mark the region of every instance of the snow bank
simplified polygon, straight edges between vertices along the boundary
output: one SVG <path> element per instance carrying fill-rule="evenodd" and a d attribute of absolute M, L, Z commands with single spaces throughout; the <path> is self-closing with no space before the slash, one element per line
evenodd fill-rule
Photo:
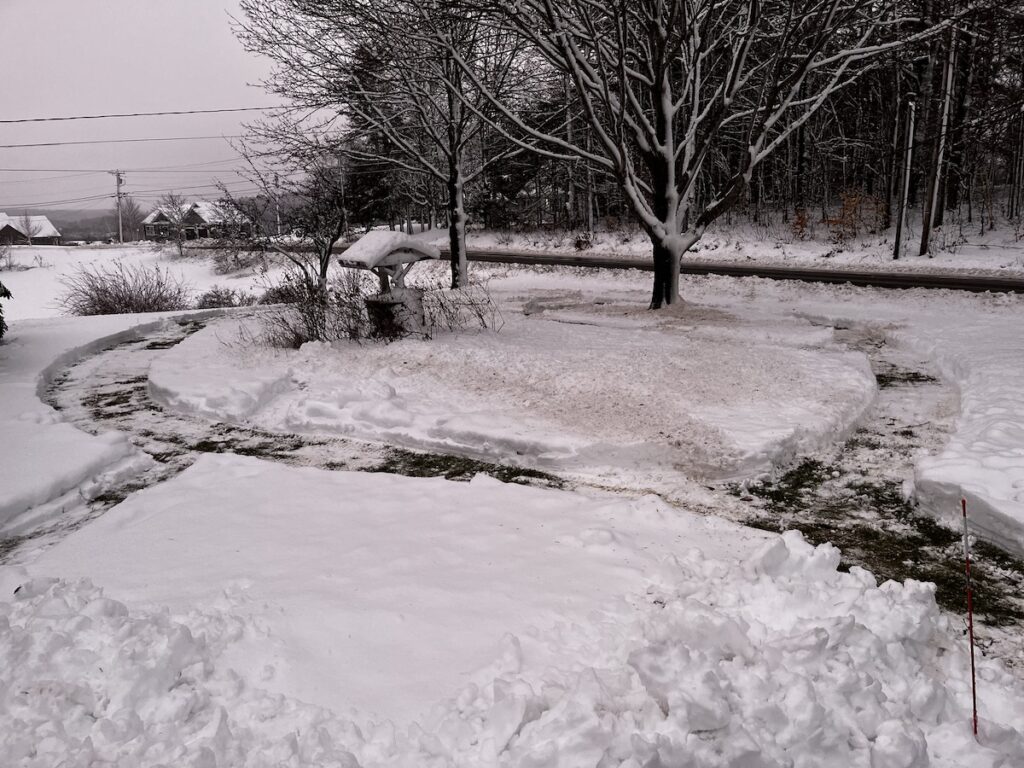
<path fill-rule="evenodd" d="M 271 689 L 343 712 L 354 706 L 374 716 L 415 717 L 444 691 L 457 690 L 472 670 L 490 661 L 502 634 L 582 618 L 625 591 L 642 591 L 648 572 L 683 540 L 718 552 L 726 546 L 715 542 L 727 532 L 730 549 L 751 552 L 765 535 L 679 512 L 655 500 L 595 502 L 580 495 L 505 484 L 481 475 L 470 483 L 294 468 L 243 457 L 208 455 L 172 480 L 139 493 L 43 553 L 31 567 L 32 573 L 91 578 L 134 604 L 167 606 L 182 612 L 196 606 L 226 606 L 260 629 L 241 644 L 234 657 L 239 669 Z"/>
<path fill-rule="evenodd" d="M 150 372 L 150 388 L 168 406 L 230 421 L 249 420 L 263 428 L 288 432 L 331 433 L 386 441 L 399 445 L 615 478 L 626 472 L 668 476 L 742 477 L 765 471 L 801 451 L 813 450 L 843 435 L 872 401 L 876 385 L 864 356 L 837 348 L 819 328 L 777 319 L 769 332 L 731 317 L 690 318 L 644 313 L 634 307 L 618 314 L 596 311 L 507 316 L 501 333 L 446 335 L 430 341 L 404 340 L 390 345 L 310 344 L 298 352 L 271 354 L 241 347 L 228 351 L 220 340 L 234 335 L 230 321 L 197 333 L 156 361 Z"/>
<path fill-rule="evenodd" d="M 534 637 L 506 637 L 494 662 L 450 700 L 439 690 L 435 712 L 418 723 L 375 724 L 269 693 L 227 667 L 224 651 L 251 628 L 230 612 L 192 611 L 179 616 L 127 606 L 86 582 L 31 579 L 0 610 L 0 759 L 27 768 L 94 764 L 263 767 L 504 766 L 861 766 L 875 768 L 1014 768 L 1024 753 L 1024 692 L 999 664 L 981 659 L 981 733 L 977 743 L 971 735 L 968 665 L 962 642 L 938 613 L 930 586 L 914 582 L 877 584 L 861 569 L 838 573 L 838 552 L 828 544 L 814 549 L 795 533 L 773 540 L 743 566 L 688 553 L 681 561 L 666 562 L 630 620 L 613 613 L 593 614 L 587 623 Z M 530 661 L 532 646 L 572 649 L 573 663 L 546 665 Z"/>
<path fill-rule="evenodd" d="M 936 334 L 934 327 L 926 334 L 915 328 L 901 335 L 907 342 L 926 351 L 935 360 L 945 378 L 956 384 L 960 394 L 961 411 L 954 436 L 938 455 L 923 458 L 917 463 L 915 483 L 918 495 L 927 506 L 956 527 L 960 520 L 960 497 L 967 497 L 972 531 L 1024 558 L 1024 342 L 1018 322 L 993 322 L 990 317 L 959 318 Z"/>
<path fill-rule="evenodd" d="M 92 350 L 131 336 L 134 327 L 159 325 L 151 317 L 122 315 L 116 316 L 16 323 L 0 348 L 0 431 L 7 446 L 0 468 L 0 527 L 30 508 L 56 499 L 70 492 L 88 496 L 103 486 L 102 473 L 112 474 L 109 479 L 138 470 L 146 461 L 131 445 L 126 436 L 118 433 L 91 436 L 62 421 L 58 412 L 41 402 L 40 395 L 60 368 Z"/>

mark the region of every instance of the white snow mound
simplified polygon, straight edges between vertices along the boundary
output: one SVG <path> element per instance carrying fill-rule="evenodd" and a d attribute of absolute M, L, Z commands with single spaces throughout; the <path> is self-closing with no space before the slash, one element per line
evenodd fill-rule
<path fill-rule="evenodd" d="M 849 431 L 875 397 L 875 381 L 865 357 L 834 346 L 808 325 L 788 324 L 773 341 L 726 321 L 711 328 L 658 327 L 646 316 L 624 328 L 622 318 L 586 314 L 588 324 L 510 314 L 501 333 L 441 335 L 428 342 L 409 339 L 387 345 L 310 343 L 295 351 L 272 352 L 222 344 L 236 334 L 233 319 L 211 325 L 162 355 L 150 369 L 150 389 L 166 406 L 227 421 L 245 421 L 273 431 L 340 435 L 383 441 L 408 447 L 620 479 L 623 474 L 737 479 L 768 471 L 774 465 L 833 442 Z"/>
<path fill-rule="evenodd" d="M 914 582 L 877 584 L 863 569 L 838 572 L 839 552 L 829 545 L 813 548 L 794 532 L 771 542 L 744 566 L 704 559 L 696 552 L 666 565 L 641 601 L 635 621 L 612 615 L 541 639 L 553 645 L 576 645 L 576 665 L 551 668 L 531 668 L 516 638 L 507 637 L 499 660 L 422 723 L 369 725 L 253 687 L 224 666 L 220 652 L 246 629 L 233 616 L 195 613 L 173 618 L 166 613 L 129 609 L 89 583 L 37 578 L 21 586 L 10 603 L 0 603 L 0 764 L 27 768 L 108 764 L 131 766 L 451 766 L 860 766 L 876 768 L 1013 768 L 1024 753 L 1024 697 L 1018 684 L 996 662 L 980 661 L 982 731 L 977 743 L 971 735 L 967 660 L 960 640 L 937 610 L 931 585 Z"/>

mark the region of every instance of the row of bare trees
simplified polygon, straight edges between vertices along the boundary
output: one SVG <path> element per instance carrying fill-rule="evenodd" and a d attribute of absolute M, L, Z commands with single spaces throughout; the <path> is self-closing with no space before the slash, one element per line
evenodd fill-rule
<path fill-rule="evenodd" d="M 996 189 L 1009 185 L 1011 210 L 1024 209 L 1024 158 L 1021 113 L 1021 3 L 973 3 L 945 0 L 542 0 L 244 0 L 237 33 L 249 49 L 270 59 L 275 69 L 265 85 L 292 105 L 273 120 L 254 126 L 254 140 L 292 172 L 332 167 L 348 187 L 343 203 L 357 220 L 405 211 L 449 227 L 453 287 L 466 283 L 465 232 L 471 214 L 489 224 L 553 220 L 590 229 L 599 210 L 636 221 L 650 238 L 655 269 L 650 306 L 657 308 L 679 300 L 679 261 L 714 221 L 738 207 L 786 210 L 799 222 L 816 203 L 826 218 L 837 201 L 859 196 L 876 201 L 885 227 L 913 203 L 923 208 L 926 224 L 940 223 L 944 209 L 963 206 L 992 223 Z M 912 95 L 918 120 L 907 126 Z"/>

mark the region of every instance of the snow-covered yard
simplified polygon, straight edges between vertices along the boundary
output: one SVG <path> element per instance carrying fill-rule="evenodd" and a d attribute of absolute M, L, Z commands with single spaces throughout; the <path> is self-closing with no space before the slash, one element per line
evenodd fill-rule
<path fill-rule="evenodd" d="M 352 438 L 541 469 L 567 481 L 575 490 L 524 487 L 479 476 L 469 483 L 298 467 L 235 455 L 203 456 L 175 478 L 140 491 L 46 550 L 22 545 L 17 564 L 0 567 L 0 689 L 0 762 L 16 765 L 429 765 L 958 766 L 1017 766 L 1024 754 L 1024 688 L 1015 659 L 980 658 L 982 734 L 976 744 L 970 734 L 969 660 L 958 620 L 937 608 L 931 585 L 883 583 L 861 569 L 839 570 L 839 551 L 703 514 L 731 503 L 713 483 L 754 477 L 799 455 L 813 455 L 851 434 L 877 393 L 868 357 L 837 340 L 832 328 L 854 325 L 929 358 L 959 395 L 959 416 L 941 453 L 918 457 L 913 484 L 925 510 L 948 518 L 961 492 L 969 498 L 976 533 L 1024 554 L 1024 345 L 1018 334 L 1021 298 L 917 291 L 901 293 L 717 278 L 687 281 L 685 306 L 658 315 L 644 311 L 645 275 L 475 268 L 487 275 L 506 322 L 504 328 L 389 344 L 311 344 L 291 353 L 245 347 L 237 327 L 257 319 L 227 315 L 156 356 L 145 383 L 164 409 L 276 431 Z M 31 296 L 36 308 L 8 302 L 11 334 L 0 348 L 0 429 L 13 448 L 0 466 L 0 521 L 20 534 L 153 461 L 121 435 L 80 433 L 40 399 L 45 384 L 75 359 L 160 317 L 25 320 L 51 314 L 52 276 L 32 270 L 2 276 L 15 295 Z M 225 282 L 187 261 L 199 285 Z"/>

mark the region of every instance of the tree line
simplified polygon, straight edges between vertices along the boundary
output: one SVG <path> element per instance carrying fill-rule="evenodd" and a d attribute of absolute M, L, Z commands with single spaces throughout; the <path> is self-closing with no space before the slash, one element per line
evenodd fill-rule
<path fill-rule="evenodd" d="M 289 105 L 273 118 L 254 125 L 248 155 L 275 164 L 275 175 L 253 169 L 269 201 L 302 194 L 306 178 L 320 190 L 329 183 L 345 224 L 414 220 L 448 228 L 453 286 L 466 284 L 465 233 L 470 220 L 492 228 L 559 226 L 588 232 L 609 219 L 636 224 L 650 237 L 654 267 L 651 307 L 670 305 L 679 299 L 679 261 L 717 219 L 740 212 L 756 218 L 780 211 L 800 235 L 814 219 L 880 230 L 905 227 L 909 209 L 921 218 L 919 252 L 930 252 L 930 232 L 952 213 L 981 232 L 1020 217 L 1024 208 L 1024 3 L 945 0 L 519 0 L 243 0 L 236 32 L 246 47 L 274 64 L 265 86 Z"/>

